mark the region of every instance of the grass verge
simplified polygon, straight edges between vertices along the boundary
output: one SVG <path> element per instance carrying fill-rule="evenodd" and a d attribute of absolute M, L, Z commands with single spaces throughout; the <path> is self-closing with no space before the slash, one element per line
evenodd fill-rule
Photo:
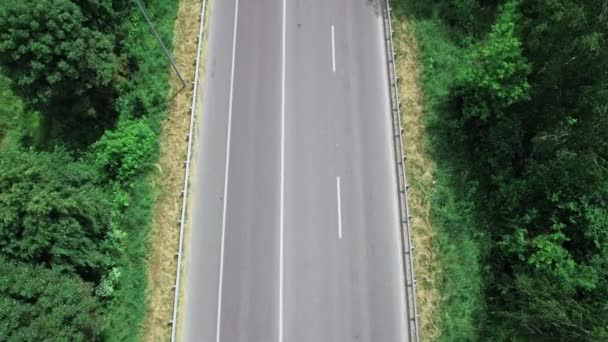
<path fill-rule="evenodd" d="M 450 86 L 453 81 L 461 59 L 462 50 L 451 41 L 447 32 L 439 21 L 429 17 L 416 16 L 409 0 L 393 1 L 393 12 L 398 73 L 400 78 L 400 97 L 402 101 L 402 121 L 405 131 L 404 148 L 408 156 L 407 172 L 410 185 L 409 199 L 412 212 L 412 236 L 416 249 L 417 301 L 420 315 L 419 326 L 421 339 L 425 341 L 464 341 L 477 340 L 478 321 L 483 313 L 482 286 L 482 272 L 479 261 L 483 252 L 483 236 L 475 227 L 480 227 L 471 196 L 476 185 L 466 181 L 459 173 L 459 169 L 447 152 L 450 141 L 442 125 L 442 116 Z"/>
<path fill-rule="evenodd" d="M 409 25 L 407 20 L 399 20 L 393 22 L 394 36 L 394 47 L 397 54 L 397 73 L 399 77 L 399 97 L 402 102 L 401 121 L 405 130 L 403 147 L 408 159 L 406 171 L 410 187 L 408 194 L 409 205 L 412 213 L 411 230 L 413 242 L 416 247 L 415 264 L 417 283 L 417 304 L 420 317 L 419 322 L 420 335 L 423 340 L 435 340 L 440 332 L 438 323 L 435 319 L 440 303 L 440 278 L 442 269 L 440 263 L 440 258 L 435 250 L 436 238 L 436 228 L 431 224 L 430 213 L 431 208 L 430 195 L 434 183 L 433 166 L 422 145 L 423 134 L 422 119 L 423 97 L 419 85 L 420 67 L 418 63 L 418 52 L 416 42 L 411 34 Z"/>
<path fill-rule="evenodd" d="M 149 283 L 147 273 L 151 264 L 149 244 L 152 224 L 151 218 L 156 201 L 160 197 L 154 184 L 155 174 L 148 173 L 130 182 L 127 190 L 128 196 L 127 210 L 121 215 L 120 226 L 125 228 L 126 235 L 124 253 L 120 262 L 121 275 L 112 300 L 108 307 L 106 335 L 108 341 L 135 341 L 146 340 L 143 322 L 146 313 Z M 137 67 L 120 89 L 119 109 L 121 113 L 120 121 L 124 121 L 136 119 L 144 121 L 157 135 L 161 130 L 161 123 L 166 116 L 170 95 L 170 71 L 167 60 L 140 13 L 134 11 L 125 27 L 126 36 L 124 46 L 125 53 Z M 169 47 L 173 47 L 173 31 L 178 5 L 177 1 L 163 0 L 150 0 L 146 2 L 147 12 L 164 42 Z"/>
<path fill-rule="evenodd" d="M 192 96 L 191 83 L 194 79 L 195 70 L 193 61 L 196 56 L 197 38 L 199 26 L 200 0 L 180 0 L 174 30 L 175 34 L 173 56 L 178 67 L 187 83 L 187 87 L 181 91 L 181 84 L 176 76 L 171 78 L 171 98 L 166 119 L 162 123 L 160 156 L 157 166 L 157 171 L 151 180 L 158 195 L 154 209 L 153 226 L 149 243 L 150 249 L 148 275 L 147 309 L 142 331 L 144 341 L 159 341 L 166 340 L 171 329 L 167 322 L 171 319 L 174 292 L 172 288 L 175 281 L 176 261 L 175 254 L 179 237 L 179 227 L 177 223 L 181 213 L 181 194 L 184 178 L 184 162 L 187 148 L 186 139 L 190 121 L 190 107 Z"/>

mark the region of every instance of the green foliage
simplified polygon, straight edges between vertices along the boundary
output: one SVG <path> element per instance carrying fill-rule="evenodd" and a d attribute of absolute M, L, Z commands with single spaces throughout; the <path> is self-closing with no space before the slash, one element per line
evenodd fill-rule
<path fill-rule="evenodd" d="M 420 46 L 421 72 L 421 85 L 424 91 L 425 104 L 423 120 L 425 131 L 424 147 L 434 161 L 433 173 L 435 182 L 428 192 L 428 199 L 431 203 L 430 219 L 436 232 L 434 239 L 435 250 L 441 261 L 441 282 L 440 287 L 441 299 L 437 314 L 433 318 L 440 328 L 441 333 L 437 341 L 467 341 L 476 340 L 479 335 L 480 323 L 485 320 L 482 274 L 485 239 L 477 222 L 475 200 L 477 184 L 459 173 L 459 166 L 451 163 L 454 155 L 453 142 L 461 138 L 454 133 L 451 122 L 445 121 L 447 108 L 446 103 L 452 88 L 463 69 L 467 67 L 466 60 L 467 52 L 451 41 L 449 29 L 438 20 L 425 18 L 413 21 L 411 26 Z M 411 3 L 397 2 L 392 4 L 397 40 L 405 27 L 397 23 L 411 14 Z"/>
<path fill-rule="evenodd" d="M 88 166 L 79 162 L 74 162 L 65 152 L 41 153 L 14 150 L 0 153 L 0 253 L 11 259 L 32 263 L 48 265 L 75 272 L 84 278 L 93 281 L 99 280 L 110 262 L 107 258 L 110 252 L 104 242 L 109 228 L 107 213 L 109 206 L 106 193 L 97 185 L 97 174 Z"/>
<path fill-rule="evenodd" d="M 446 253 L 443 244 L 446 224 L 456 216 L 474 218 L 463 222 L 461 229 L 481 238 L 473 240 L 479 250 L 486 250 L 478 259 L 484 272 L 484 299 L 478 303 L 485 314 L 476 318 L 477 326 L 472 330 L 449 324 L 451 318 L 443 318 L 443 340 L 570 341 L 603 341 L 607 339 L 608 303 L 608 142 L 608 109 L 608 21 L 605 1 L 544 0 L 507 3 L 492 18 L 497 18 L 486 32 L 482 17 L 454 12 L 447 16 L 445 3 L 434 8 L 440 14 L 429 19 L 419 14 L 415 21 L 415 32 L 421 47 L 426 108 L 425 118 L 431 154 L 437 165 L 438 190 L 447 192 L 433 201 L 435 207 L 445 205 L 447 199 L 453 198 L 453 210 L 435 211 L 433 219 L 439 230 L 438 252 L 451 263 L 461 263 L 460 255 Z M 465 281 L 446 284 L 444 291 L 449 295 Z M 479 2 L 481 13 L 493 10 L 496 4 Z M 451 238 L 461 249 L 474 250 L 475 246 Z M 450 19 L 450 15 L 473 21 L 467 26 Z M 421 8 L 417 0 L 409 0 L 410 7 Z M 471 272 L 465 279 L 475 280 L 479 273 Z M 469 196 L 446 196 L 469 191 Z M 447 300 L 444 311 L 455 306 Z M 465 300 L 456 301 L 466 311 Z M 440 35 L 434 33 L 442 29 L 448 32 Z M 476 289 L 466 288 L 468 296 Z"/>
<path fill-rule="evenodd" d="M 506 300 L 496 313 L 496 318 L 493 322 L 492 333 L 498 340 L 545 341 L 605 341 L 608 337 L 608 330 L 606 326 L 605 302 L 607 298 L 603 296 L 603 301 L 590 301 L 589 298 L 573 296 L 572 294 L 565 294 L 557 283 L 535 275 L 521 272 L 512 283 L 511 281 L 503 290 L 506 296 L 518 299 L 512 302 Z M 602 286 L 608 285 L 605 273 Z"/>
<path fill-rule="evenodd" d="M 128 236 L 124 252 L 117 261 L 120 267 L 120 277 L 114 285 L 109 305 L 108 320 L 106 328 L 108 341 L 139 341 L 140 330 L 134 330 L 133 327 L 138 326 L 144 317 L 146 310 L 147 271 L 149 266 L 147 259 L 149 230 L 151 225 L 150 214 L 153 209 L 154 195 L 147 178 L 135 180 L 130 187 L 129 205 L 123 208 L 117 216 L 117 221 Z"/>
<path fill-rule="evenodd" d="M 2 146 L 3 141 L 15 125 L 15 118 L 22 110 L 22 106 L 18 98 L 15 97 L 10 88 L 10 80 L 0 74 L 0 146 Z"/>
<path fill-rule="evenodd" d="M 31 3 L 14 0 L 5 0 L 0 9 L 0 65 L 12 82 L 0 82 L 0 137 L 9 149 L 0 156 L 0 265 L 29 272 L 21 278 L 34 277 L 29 270 L 37 271 L 41 279 L 51 279 L 74 297 L 66 299 L 60 289 L 36 283 L 38 291 L 22 298 L 0 293 L 0 316 L 7 311 L 5 303 L 22 304 L 23 312 L 35 313 L 36 317 L 15 316 L 0 323 L 0 340 L 20 341 L 41 340 L 74 341 L 136 341 L 139 335 L 137 329 L 145 313 L 147 277 L 147 245 L 155 194 L 149 180 L 150 167 L 157 159 L 160 124 L 165 115 L 169 84 L 169 64 L 132 1 L 104 0 L 47 0 Z M 166 44 L 170 47 L 178 1 L 146 1 L 149 15 Z M 27 293 L 27 280 L 14 283 L 10 293 Z M 55 327 L 56 319 L 67 325 L 62 331 Z M 81 313 L 71 306 L 79 301 Z M 57 310 L 47 307 L 46 303 L 53 303 Z M 66 303 L 63 312 L 58 302 Z"/>
<path fill-rule="evenodd" d="M 134 11 L 135 7 L 133 1 L 115 0 L 79 0 L 73 2 L 78 6 L 79 6 L 85 18 L 87 26 L 94 28 L 95 30 L 107 32 L 113 35 L 118 35 L 122 38 L 123 31 L 121 27 L 125 19 L 128 15 L 130 11 Z"/>
<path fill-rule="evenodd" d="M 497 7 L 505 2 L 504 0 L 399 0 L 393 2 L 401 4 L 409 17 L 416 17 L 425 20 L 430 20 L 438 24 L 444 25 L 447 33 L 451 36 L 457 37 L 462 34 L 473 37 L 479 37 L 491 26 L 494 20 Z M 438 19 L 442 19 L 439 21 L 434 21 Z"/>
<path fill-rule="evenodd" d="M 534 326 L 533 334 L 523 329 L 515 336 L 553 339 L 560 335 L 562 339 L 602 340 L 606 335 L 606 321 L 608 321 L 606 280 L 608 251 L 608 225 L 605 217 L 608 212 L 608 186 L 605 160 L 608 156 L 606 112 L 599 103 L 608 103 L 608 82 L 603 75 L 608 74 L 608 54 L 606 50 L 608 27 L 601 1 L 576 2 L 564 0 L 521 4 L 521 34 L 525 55 L 534 65 L 529 78 L 532 86 L 532 96 L 525 106 L 509 112 L 509 116 L 520 121 L 523 133 L 518 136 L 518 151 L 503 164 L 509 173 L 489 168 L 490 174 L 509 175 L 493 179 L 493 187 L 499 189 L 487 209 L 498 214 L 496 219 L 500 224 L 495 233 L 500 258 L 494 261 L 495 271 L 512 270 L 502 276 L 498 288 L 496 317 L 507 325 L 525 324 Z M 511 312 L 524 310 L 526 323 L 513 318 L 513 322 L 503 321 Z M 564 308 L 556 310 L 550 304 L 564 302 Z M 489 158 L 501 157 L 489 152 L 483 156 Z"/>
<path fill-rule="evenodd" d="M 96 289 L 95 294 L 99 297 L 111 297 L 115 290 L 116 285 L 119 281 L 121 276 L 121 272 L 119 268 L 113 268 L 102 280 Z"/>
<path fill-rule="evenodd" d="M 104 111 L 103 107 L 104 103 L 99 104 L 102 94 L 108 92 L 110 83 L 117 67 L 117 61 L 113 51 L 113 36 L 89 28 L 79 7 L 68 0 L 47 0 L 30 3 L 17 0 L 6 0 L 0 10 L 0 64 L 8 76 L 13 79 L 16 92 L 33 108 L 59 119 L 71 114 L 86 115 L 94 115 Z"/>
<path fill-rule="evenodd" d="M 47 269 L 22 263 L 15 263 L 0 256 L 0 324 L 0 340 L 10 342 L 49 341 L 80 341 L 87 342 L 99 340 L 100 317 L 98 311 L 98 304 L 92 293 L 92 287 L 77 277 L 66 275 L 55 269 Z"/>
<path fill-rule="evenodd" d="M 473 184 L 452 179 L 449 174 L 439 169 L 435 174 L 435 183 L 431 198 L 433 205 L 431 215 L 434 224 L 438 231 L 436 238 L 436 247 L 443 261 L 441 294 L 442 298 L 439 319 L 442 332 L 439 341 L 458 341 L 473 340 L 478 334 L 478 322 L 483 321 L 482 274 L 480 259 L 484 250 L 477 245 L 486 239 L 476 230 L 475 211 L 475 203 L 471 198 L 474 194 L 475 185 Z M 457 194 L 456 189 L 462 191 Z"/>
<path fill-rule="evenodd" d="M 514 104 L 527 99 L 530 88 L 526 78 L 530 68 L 522 55 L 519 39 L 515 36 L 515 7 L 512 3 L 504 7 L 486 39 L 472 48 L 467 58 L 471 63 L 463 71 L 461 77 L 457 82 L 455 95 L 461 102 L 462 120 L 469 121 L 485 122 L 493 120 L 501 120 L 505 114 L 505 110 Z"/>
<path fill-rule="evenodd" d="M 151 127 L 158 133 L 155 127 L 159 127 L 159 122 L 166 110 L 166 106 L 169 93 L 167 88 L 169 77 L 167 69 L 168 62 L 158 43 L 151 34 L 150 29 L 143 19 L 139 11 L 134 10 L 124 23 L 125 29 L 128 33 L 122 43 L 122 48 L 125 52 L 125 63 L 127 67 L 124 76 L 126 80 L 118 85 L 119 95 L 115 105 L 123 120 L 138 118 L 146 115 Z M 174 21 L 176 16 L 176 1 L 149 1 L 146 8 L 148 14 L 161 38 L 169 48 L 173 38 Z"/>
<path fill-rule="evenodd" d="M 95 155 L 95 165 L 106 175 L 113 180 L 125 181 L 139 174 L 150 166 L 158 148 L 157 143 L 157 137 L 145 122 L 141 121 L 123 123 L 116 131 L 107 131 L 93 147 Z"/>
<path fill-rule="evenodd" d="M 12 81 L 0 73 L 0 150 L 4 148 L 18 148 L 24 144 L 35 145 L 39 142 L 36 133 L 39 122 L 37 113 L 34 113 L 26 111 L 21 100 L 13 92 L 10 86 Z"/>
<path fill-rule="evenodd" d="M 121 185 L 122 190 L 114 190 L 114 202 L 120 204 L 120 209 L 112 211 L 113 221 L 122 228 L 127 237 L 125 241 L 124 252 L 118 262 L 120 269 L 120 277 L 114 287 L 108 311 L 108 322 L 105 329 L 108 341 L 139 341 L 141 331 L 132 328 L 139 326 L 145 314 L 146 302 L 148 239 L 155 196 L 155 192 L 150 183 L 146 166 L 136 171 L 132 177 Z M 127 79 L 118 86 L 119 97 L 115 104 L 120 113 L 120 121 L 118 130 L 123 130 L 122 126 L 134 121 L 140 122 L 154 133 L 153 140 L 140 141 L 136 143 L 138 147 L 150 152 L 152 156 L 142 156 L 142 163 L 149 165 L 156 161 L 161 120 L 165 117 L 169 85 L 169 66 L 165 57 L 138 11 L 132 11 L 124 23 L 126 35 L 121 43 L 127 66 L 124 77 Z M 171 49 L 174 24 L 177 12 L 178 1 L 155 0 L 146 2 L 146 10 L 166 45 Z"/>
<path fill-rule="evenodd" d="M 441 6 L 441 11 L 446 21 L 455 26 L 461 27 L 465 29 L 470 29 L 475 23 L 478 15 L 480 14 L 482 7 L 479 0 L 448 0 L 440 2 Z"/>
<path fill-rule="evenodd" d="M 530 161 L 523 178 L 513 179 L 509 185 L 500 185 L 515 205 L 505 208 L 509 216 L 502 218 L 504 227 L 496 232 L 497 251 L 501 257 L 493 262 L 496 270 L 512 269 L 512 273 L 502 274 L 495 296 L 497 320 L 511 327 L 523 324 L 518 317 L 525 317 L 525 324 L 534 326 L 534 334 L 523 330 L 516 335 L 540 338 L 549 340 L 566 335 L 568 340 L 603 340 L 607 333 L 605 323 L 608 319 L 608 313 L 605 309 L 608 298 L 606 283 L 608 268 L 608 215 L 608 188 L 605 171 L 598 167 L 594 160 L 580 153 L 563 156 L 560 152 L 553 160 Z M 564 303 L 561 309 L 546 310 L 551 303 Z M 511 316 L 511 312 L 523 312 L 523 316 Z M 499 195 L 496 202 L 506 198 Z M 511 321 L 505 321 L 503 317 L 511 317 Z"/>
<path fill-rule="evenodd" d="M 529 99 L 530 87 L 526 79 L 531 69 L 522 54 L 521 44 L 515 34 L 515 7 L 513 3 L 509 3 L 502 7 L 496 22 L 491 28 L 486 38 L 467 47 L 466 63 L 461 67 L 450 97 L 455 109 L 451 113 L 454 119 L 454 128 L 461 132 L 460 138 L 464 142 L 473 163 L 490 164 L 492 168 L 488 175 L 497 178 L 509 177 L 504 172 L 509 172 L 511 163 L 523 153 L 522 138 L 525 129 L 522 122 L 525 118 L 511 114 L 513 107 Z M 478 165 L 479 170 L 487 169 L 486 165 Z M 476 159 L 482 155 L 484 159 Z"/>

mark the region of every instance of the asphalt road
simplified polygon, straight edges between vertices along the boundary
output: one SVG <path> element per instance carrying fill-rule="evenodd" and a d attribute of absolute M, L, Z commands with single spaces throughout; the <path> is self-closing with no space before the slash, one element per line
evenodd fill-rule
<path fill-rule="evenodd" d="M 371 0 L 223 0 L 213 2 L 211 9 L 205 81 L 202 91 L 203 111 L 200 119 L 193 180 L 192 225 L 187 247 L 185 294 L 181 334 L 183 341 L 277 341 L 281 342 L 336 341 L 408 341 L 399 227 L 395 164 L 391 138 L 388 79 L 385 58 L 381 13 Z"/>

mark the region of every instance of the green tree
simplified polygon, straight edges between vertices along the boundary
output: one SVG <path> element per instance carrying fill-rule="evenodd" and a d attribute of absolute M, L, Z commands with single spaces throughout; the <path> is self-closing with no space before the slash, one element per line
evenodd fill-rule
<path fill-rule="evenodd" d="M 122 30 L 120 27 L 131 11 L 135 10 L 133 1 L 117 0 L 73 0 L 74 3 L 80 7 L 86 21 L 87 26 L 99 31 L 107 32 L 114 35 L 118 33 L 122 34 L 124 32 L 117 32 Z"/>
<path fill-rule="evenodd" d="M 469 63 L 461 70 L 452 91 L 453 100 L 457 109 L 455 113 L 455 125 L 461 131 L 470 155 L 480 170 L 485 170 L 489 173 L 502 170 L 520 155 L 523 130 L 520 117 L 512 112 L 512 108 L 528 99 L 530 88 L 527 78 L 530 68 L 522 53 L 521 45 L 516 35 L 515 26 L 515 3 L 509 3 L 502 7 L 497 20 L 484 40 L 471 46 L 468 56 Z M 478 163 L 491 165 L 490 169 L 486 166 Z"/>
<path fill-rule="evenodd" d="M 490 121 L 499 119 L 506 114 L 505 110 L 514 104 L 527 99 L 530 87 L 527 81 L 527 77 L 530 68 L 522 55 L 521 46 L 515 31 L 515 7 L 513 3 L 509 3 L 503 8 L 497 21 L 493 26 L 487 38 L 479 44 L 473 47 L 469 56 L 471 63 L 468 68 L 464 69 L 458 84 L 457 96 L 462 100 L 462 116 L 464 120 Z"/>
<path fill-rule="evenodd" d="M 468 53 L 465 61 L 435 68 L 436 51 L 427 51 L 441 45 L 424 36 L 419 37 L 423 47 L 423 84 L 429 93 L 428 118 L 433 151 L 438 152 L 437 169 L 448 174 L 456 192 L 463 190 L 458 186 L 461 182 L 472 186 L 476 227 L 472 230 L 485 238 L 478 246 L 485 254 L 485 305 L 480 306 L 489 314 L 480 317 L 480 337 L 490 341 L 608 341 L 608 172 L 608 28 L 608 3 L 604 0 L 579 1 L 575 0 L 510 1 L 493 14 L 491 10 L 495 1 L 447 0 L 435 2 L 422 19 L 417 17 L 416 31 L 434 33 L 428 27 L 436 25 L 448 34 L 433 37 Z M 448 99 L 434 85 L 451 84 Z M 437 201 L 435 212 L 443 220 L 442 201 Z M 413 0 L 414 4 L 423 6 L 432 2 Z M 495 22 L 485 33 L 487 19 Z"/>
<path fill-rule="evenodd" d="M 556 157 L 559 152 L 568 150 L 574 153 L 594 154 L 598 164 L 606 168 L 608 126 L 605 119 L 608 114 L 608 43 L 608 5 L 602 0 L 577 1 L 573 0 L 543 0 L 533 2 L 523 1 L 520 6 L 521 18 L 521 35 L 524 42 L 524 53 L 534 66 L 530 79 L 534 86 L 532 101 L 529 107 L 529 116 L 526 124 L 533 133 L 532 139 L 534 159 L 548 159 Z"/>
<path fill-rule="evenodd" d="M 10 259 L 56 267 L 77 273 L 87 280 L 97 283 L 106 272 L 112 263 L 110 256 L 113 252 L 110 244 L 107 240 L 110 228 L 108 213 L 111 207 L 108 194 L 99 186 L 97 173 L 89 166 L 81 162 L 75 162 L 65 152 L 40 153 L 16 150 L 0 153 L 0 253 Z"/>
<path fill-rule="evenodd" d="M 46 341 L 95 341 L 99 340 L 100 319 L 98 314 L 99 304 L 93 296 L 91 285 L 84 282 L 77 277 L 63 274 L 60 271 L 21 263 L 15 263 L 0 256 L 0 324 L 0 341 L 15 342 Z"/>
<path fill-rule="evenodd" d="M 55 122 L 61 122 L 76 116 L 99 116 L 108 115 L 112 98 L 112 78 L 117 69 L 117 58 L 114 52 L 114 35 L 101 32 L 86 26 L 90 24 L 78 6 L 69 0 L 45 0 L 30 2 L 18 0 L 5 0 L 0 8 L 0 64 L 5 72 L 13 81 L 16 92 L 31 108 L 39 111 Z M 107 6 L 97 6 L 101 9 L 107 9 Z M 84 3 L 95 4 L 94 0 Z"/>
<path fill-rule="evenodd" d="M 608 106 L 608 8 L 605 1 L 546 0 L 534 2 L 511 2 L 502 7 L 487 37 L 471 44 L 468 67 L 461 71 L 452 92 L 451 123 L 461 134 L 469 171 L 481 185 L 476 196 L 488 222 L 488 230 L 494 243 L 489 249 L 487 293 L 492 319 L 482 334 L 496 339 L 537 340 L 606 340 L 608 320 L 606 278 L 608 271 L 608 146 Z"/>

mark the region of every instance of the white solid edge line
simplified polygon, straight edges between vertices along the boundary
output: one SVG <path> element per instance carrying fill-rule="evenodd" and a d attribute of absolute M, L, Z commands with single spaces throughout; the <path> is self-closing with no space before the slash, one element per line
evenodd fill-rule
<path fill-rule="evenodd" d="M 278 338 L 278 342 L 283 342 L 283 273 L 284 263 L 283 259 L 284 249 L 284 179 L 285 162 L 284 164 L 285 144 L 285 87 L 286 51 L 286 0 L 283 0 L 282 19 L 282 38 L 281 83 L 281 139 L 280 172 L 280 206 L 279 229 L 279 299 L 279 307 Z"/>
<path fill-rule="evenodd" d="M 235 68 L 236 44 L 237 32 L 238 14 L 239 0 L 235 0 L 234 30 L 233 35 L 232 63 L 231 70 L 229 104 L 228 116 L 226 161 L 225 174 L 223 205 L 222 232 L 221 238 L 220 261 L 220 265 L 218 285 L 218 303 L 217 314 L 216 337 L 216 342 L 220 342 L 221 324 L 222 297 L 224 256 L 225 240 L 227 205 L 228 178 L 229 174 L 230 156 L 231 130 L 232 119 L 234 80 Z"/>
<path fill-rule="evenodd" d="M 337 201 L 338 221 L 338 231 L 339 239 L 342 239 L 342 223 L 341 202 L 341 181 L 340 176 L 337 176 L 336 182 L 337 194 Z"/>
<path fill-rule="evenodd" d="M 331 25 L 331 34 L 332 52 L 332 69 L 335 74 L 336 69 L 335 54 L 335 29 L 334 25 Z"/>

